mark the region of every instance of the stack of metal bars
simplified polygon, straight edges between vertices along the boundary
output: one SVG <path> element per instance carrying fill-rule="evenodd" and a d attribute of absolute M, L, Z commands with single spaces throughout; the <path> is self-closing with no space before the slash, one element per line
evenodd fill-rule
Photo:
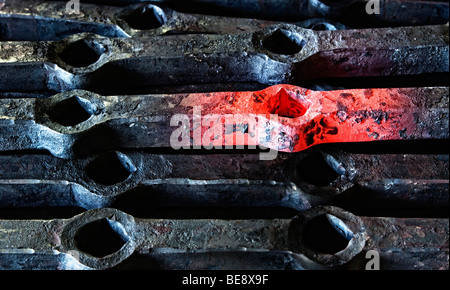
<path fill-rule="evenodd" d="M 380 1 L 258 0 L 240 1 L 214 0 L 106 0 L 74 1 L 0 0 L 0 269 L 14 270 L 95 269 L 172 269 L 280 270 L 449 269 L 449 142 L 449 3 L 442 1 Z"/>

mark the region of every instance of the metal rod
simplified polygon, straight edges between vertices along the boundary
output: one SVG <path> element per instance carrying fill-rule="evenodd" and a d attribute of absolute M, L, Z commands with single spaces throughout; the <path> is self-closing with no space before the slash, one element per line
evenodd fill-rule
<path fill-rule="evenodd" d="M 287 24 L 282 24 L 264 28 L 256 32 L 231 35 L 190 35 L 160 36 L 132 39 L 117 38 L 113 39 L 90 35 L 73 35 L 59 42 L 0 42 L 0 92 L 60 92 L 77 89 L 109 94 L 127 90 L 144 90 L 154 86 L 217 83 L 256 83 L 270 85 L 283 83 L 299 84 L 325 78 L 342 78 L 394 76 L 406 76 L 449 72 L 448 25 L 355 30 L 323 31 L 314 31 Z"/>
<path fill-rule="evenodd" d="M 144 208 L 184 207 L 188 205 L 192 207 L 288 208 L 298 212 L 316 205 L 327 204 L 356 209 L 360 212 L 370 209 L 384 209 L 395 208 L 423 210 L 448 210 L 448 155 L 356 154 L 341 152 L 308 152 L 290 155 L 281 154 L 276 160 L 259 160 L 258 154 L 217 154 L 209 155 L 151 154 L 132 151 L 128 152 L 108 152 L 81 159 L 62 160 L 49 155 L 28 154 L 0 156 L 0 206 L 4 208 L 49 207 L 80 207 L 86 209 L 109 207 L 125 210 L 134 215 L 145 214 Z M 419 162 L 423 171 L 417 172 L 416 166 Z M 401 210 L 397 210 L 397 214 L 402 215 Z"/>
<path fill-rule="evenodd" d="M 282 21 L 297 21 L 313 17 L 327 17 L 351 26 L 359 27 L 382 26 L 404 26 L 434 24 L 443 24 L 449 22 L 449 6 L 447 2 L 441 1 L 390 0 L 369 2 L 361 0 L 334 1 L 310 0 L 262 0 L 241 1 L 219 0 L 158 0 L 154 1 L 144 0 L 89 0 L 85 2 L 115 5 L 126 5 L 132 3 L 141 3 L 146 2 L 163 3 L 181 11 L 244 17 L 272 19 Z"/>
<path fill-rule="evenodd" d="M 225 17 L 195 14 L 189 14 L 177 12 L 169 7 L 151 4 L 140 4 L 121 7 L 88 4 L 82 3 L 79 13 L 66 13 L 66 2 L 62 1 L 58 2 L 24 1 L 10 0 L 0 11 L 0 24 L 3 28 L 0 40 L 17 41 L 56 41 L 77 33 L 92 33 L 107 37 L 141 37 L 155 35 L 187 33 L 220 33 L 235 34 L 252 32 L 271 25 L 277 24 L 277 22 L 252 19 Z M 335 28 L 340 26 L 329 23 L 330 27 Z M 322 23 L 327 23 L 324 19 Z"/>
<path fill-rule="evenodd" d="M 89 211 L 69 219 L 39 220 L 28 221 L 12 220 L 0 220 L 0 261 L 6 253 L 6 260 L 11 260 L 12 255 L 25 255 L 26 251 L 30 258 L 24 265 L 18 264 L 9 265 L 10 268 L 40 268 L 39 264 L 31 265 L 41 253 L 45 255 L 62 253 L 72 256 L 71 261 L 80 263 L 77 268 L 86 267 L 97 269 L 104 269 L 117 266 L 134 254 L 141 255 L 141 261 L 159 249 L 181 253 L 192 252 L 217 251 L 225 247 L 229 250 L 250 249 L 248 250 L 291 251 L 299 257 L 296 262 L 304 269 L 326 269 L 350 265 L 361 268 L 361 255 L 371 250 L 381 251 L 388 260 L 382 259 L 380 267 L 385 270 L 394 267 L 413 268 L 417 266 L 428 269 L 448 269 L 448 219 L 435 219 L 359 217 L 339 208 L 326 206 L 313 208 L 300 214 L 292 219 L 255 220 L 173 220 L 137 219 L 120 211 L 105 208 Z M 311 245 L 312 241 L 322 241 L 329 234 L 335 235 L 332 242 L 342 241 L 343 250 L 329 249 L 331 253 L 321 252 L 319 244 Z M 417 257 L 406 262 L 400 257 L 409 257 L 419 252 L 426 254 L 435 260 L 428 260 L 426 265 Z M 176 260 L 171 263 L 167 259 L 165 265 L 169 264 L 175 269 L 180 267 Z M 215 266 L 225 268 L 228 263 L 224 261 Z"/>
<path fill-rule="evenodd" d="M 173 95 L 103 96 L 79 90 L 58 94 L 48 99 L 0 99 L 0 132 L 3 138 L 0 144 L 0 151 L 32 149 L 46 149 L 56 156 L 63 158 L 91 153 L 109 149 L 162 147 L 178 149 L 183 148 L 238 148 L 246 146 L 258 146 L 284 152 L 298 152 L 318 144 L 344 142 L 363 142 L 385 140 L 448 139 L 448 88 L 370 89 L 343 90 L 322 92 L 286 85 L 276 85 L 261 91 L 181 94 Z"/>

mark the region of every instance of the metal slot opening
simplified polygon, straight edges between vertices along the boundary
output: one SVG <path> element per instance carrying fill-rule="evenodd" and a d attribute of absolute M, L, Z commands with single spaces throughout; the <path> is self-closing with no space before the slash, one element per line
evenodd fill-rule
<path fill-rule="evenodd" d="M 274 53 L 278 54 L 287 55 L 291 55 L 300 52 L 306 43 L 298 33 L 293 32 L 286 30 L 281 29 L 277 29 L 277 30 L 265 39 L 262 43 L 265 48 Z"/>
<path fill-rule="evenodd" d="M 64 126 L 74 126 L 79 124 L 89 119 L 91 115 L 95 112 L 95 106 L 88 101 L 77 96 L 73 96 L 69 98 L 61 101 L 51 108 L 46 114 L 54 121 Z"/>
<path fill-rule="evenodd" d="M 121 225 L 117 222 L 104 218 L 92 222 L 79 229 L 74 238 L 78 249 L 93 256 L 100 258 L 114 253 L 121 249 L 129 239 L 125 232 L 121 229 Z"/>
<path fill-rule="evenodd" d="M 146 5 L 135 10 L 125 17 L 124 19 L 130 27 L 135 29 L 142 30 L 155 29 L 161 27 L 165 22 L 164 16 L 164 12 L 158 7 L 151 5 Z"/>
<path fill-rule="evenodd" d="M 125 155 L 119 152 L 108 152 L 99 156 L 90 163 L 85 169 L 88 176 L 98 183 L 104 185 L 112 185 L 126 180 L 131 174 L 137 170 L 137 169 L 129 158 Z"/>
<path fill-rule="evenodd" d="M 345 169 L 331 156 L 325 156 L 319 152 L 315 152 L 302 159 L 298 166 L 297 170 L 299 177 L 307 182 L 317 186 L 328 186 L 338 178 L 345 173 Z"/>
<path fill-rule="evenodd" d="M 89 41 L 82 39 L 68 45 L 59 56 L 65 63 L 74 67 L 85 67 L 95 63 L 99 60 L 101 56 L 106 50 L 103 46 L 95 42 Z"/>
<path fill-rule="evenodd" d="M 302 236 L 305 246 L 316 252 L 326 254 L 334 254 L 345 249 L 348 245 L 352 237 L 352 233 L 346 228 L 342 226 L 342 222 L 338 223 L 340 220 L 334 217 L 331 218 L 324 214 L 316 217 L 309 221 L 305 227 Z"/>

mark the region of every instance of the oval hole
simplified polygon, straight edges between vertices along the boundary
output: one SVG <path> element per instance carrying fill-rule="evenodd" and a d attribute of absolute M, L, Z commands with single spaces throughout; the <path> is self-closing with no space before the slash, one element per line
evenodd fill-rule
<path fill-rule="evenodd" d="M 85 169 L 88 176 L 98 183 L 104 185 L 112 185 L 123 181 L 127 179 L 131 174 L 137 170 L 137 169 L 129 158 L 125 155 L 119 152 L 109 152 L 99 156 L 90 163 Z"/>
<path fill-rule="evenodd" d="M 64 126 L 74 126 L 79 124 L 89 119 L 92 114 L 96 111 L 96 106 L 87 100 L 77 96 L 73 96 L 59 102 L 50 109 L 47 113 L 50 119 Z"/>
<path fill-rule="evenodd" d="M 128 242 L 129 238 L 123 228 L 118 222 L 105 218 L 91 222 L 79 229 L 74 238 L 78 249 L 95 257 L 101 258 L 114 253 L 119 250 Z"/>
<path fill-rule="evenodd" d="M 153 5 L 146 5 L 148 6 L 141 7 L 135 10 L 128 15 L 123 18 L 128 24 L 131 28 L 141 30 L 155 29 L 161 27 L 165 22 L 164 12 L 160 8 Z"/>
<path fill-rule="evenodd" d="M 291 55 L 300 52 L 306 43 L 306 41 L 302 39 L 302 37 L 297 33 L 282 29 L 277 29 L 277 30 L 265 39 L 264 39 L 262 43 L 265 48 L 274 53 L 278 54 L 287 55 Z"/>
<path fill-rule="evenodd" d="M 106 51 L 105 47 L 95 42 L 82 39 L 68 45 L 59 56 L 65 63 L 70 65 L 74 67 L 85 67 L 90 65 L 98 61 L 103 53 Z"/>
<path fill-rule="evenodd" d="M 330 155 L 325 156 L 319 152 L 314 152 L 302 159 L 297 167 L 298 173 L 300 178 L 305 181 L 317 186 L 328 186 L 342 175 L 345 174 L 345 170 L 339 162 Z"/>
<path fill-rule="evenodd" d="M 340 220 L 335 217 L 332 219 L 328 218 L 324 213 L 312 219 L 306 224 L 302 234 L 302 238 L 306 246 L 315 252 L 327 254 L 334 254 L 345 249 L 348 245 L 353 233 L 344 232 Z"/>

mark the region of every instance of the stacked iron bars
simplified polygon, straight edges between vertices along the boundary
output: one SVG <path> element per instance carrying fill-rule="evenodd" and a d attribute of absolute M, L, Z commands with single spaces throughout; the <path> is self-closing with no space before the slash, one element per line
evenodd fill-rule
<path fill-rule="evenodd" d="M 80 5 L 80 14 L 67 14 L 66 2 L 11 1 L 0 4 L 0 137 L 0 269 L 365 269 L 369 261 L 367 254 L 379 255 L 381 269 L 448 269 L 448 23 L 448 4 L 443 2 L 413 1 L 385 1 L 382 13 L 368 15 L 361 1 L 299 1 L 293 9 L 291 1 L 259 1 L 246 7 L 227 7 L 228 1 L 172 1 L 153 3 L 142 1 L 89 1 L 98 3 Z M 327 91 L 340 123 L 364 124 L 393 133 L 387 136 L 368 130 L 373 142 L 356 142 L 350 129 L 345 143 L 318 144 L 303 150 L 292 150 L 290 145 L 273 160 L 260 160 L 264 150 L 175 150 L 168 147 L 171 133 L 170 118 L 177 113 L 189 113 L 182 104 L 207 104 L 207 100 L 223 98 L 223 107 L 235 110 L 253 108 L 233 105 L 244 99 L 236 92 L 248 90 L 256 105 L 278 99 L 274 107 L 286 124 L 305 115 L 301 105 L 294 113 L 291 107 L 307 95 L 306 90 Z M 357 107 L 359 92 L 369 99 L 384 87 L 400 88 L 383 90 L 388 98 L 410 96 L 414 110 L 408 124 L 392 115 L 399 111 Z M 329 135 L 341 136 L 342 132 L 321 119 L 305 138 L 314 142 L 326 128 Z M 249 125 L 235 124 L 231 131 L 249 135 Z M 410 5 L 421 5 L 421 16 L 404 12 Z M 268 87 L 279 84 L 301 85 L 293 96 L 288 86 Z M 330 107 L 321 103 L 319 114 L 330 114 Z M 250 16 L 261 20 L 231 17 Z M 332 20 L 314 19 L 310 17 L 328 17 Z M 291 135 L 295 142 L 303 139 Z M 360 110 L 351 111 L 352 104 Z"/>

